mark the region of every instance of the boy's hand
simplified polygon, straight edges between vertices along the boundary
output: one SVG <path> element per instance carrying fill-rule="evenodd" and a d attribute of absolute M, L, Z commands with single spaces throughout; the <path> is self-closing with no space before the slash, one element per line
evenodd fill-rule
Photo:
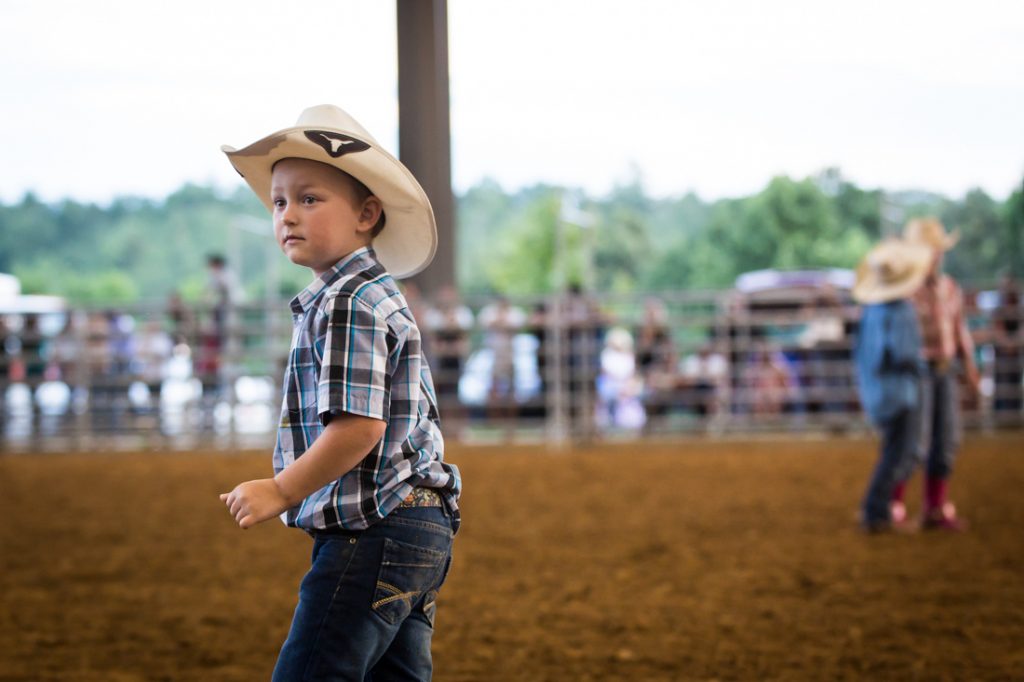
<path fill-rule="evenodd" d="M 242 483 L 237 486 L 229 493 L 220 495 L 220 499 L 226 504 L 231 514 L 243 530 L 281 514 L 291 506 L 284 496 L 273 478 L 254 480 Z"/>
<path fill-rule="evenodd" d="M 976 399 L 981 395 L 980 386 L 980 375 L 976 367 L 972 364 L 967 366 L 965 373 L 966 377 L 966 384 L 968 389 L 969 395 L 972 399 Z"/>

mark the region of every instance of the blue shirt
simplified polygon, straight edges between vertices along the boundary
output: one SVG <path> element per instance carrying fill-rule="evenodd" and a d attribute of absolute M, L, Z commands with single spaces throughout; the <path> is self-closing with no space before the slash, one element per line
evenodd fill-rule
<path fill-rule="evenodd" d="M 918 404 L 918 377 L 922 368 L 921 342 L 915 309 L 909 300 L 902 299 L 883 303 L 864 305 L 861 317 L 854 355 L 861 401 L 867 415 L 873 423 L 879 424 Z"/>
<path fill-rule="evenodd" d="M 385 437 L 353 469 L 281 515 L 285 524 L 305 529 L 365 529 L 391 512 L 416 487 L 436 488 L 452 514 L 455 529 L 459 520 L 457 501 L 461 488 L 460 471 L 443 460 L 444 445 L 430 369 L 422 354 L 419 330 L 395 281 L 377 261 L 372 248 L 362 248 L 345 257 L 295 297 L 291 302 L 294 330 L 284 382 L 284 396 L 273 462 L 278 473 L 304 454 L 333 416 L 348 413 L 386 421 Z"/>

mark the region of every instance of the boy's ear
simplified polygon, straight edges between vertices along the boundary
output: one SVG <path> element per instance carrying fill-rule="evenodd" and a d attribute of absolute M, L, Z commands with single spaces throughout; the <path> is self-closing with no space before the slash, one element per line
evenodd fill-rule
<path fill-rule="evenodd" d="M 359 219 L 361 226 L 365 226 L 371 230 L 377 223 L 383 210 L 382 203 L 378 197 L 371 194 L 363 203 L 360 213 Z"/>

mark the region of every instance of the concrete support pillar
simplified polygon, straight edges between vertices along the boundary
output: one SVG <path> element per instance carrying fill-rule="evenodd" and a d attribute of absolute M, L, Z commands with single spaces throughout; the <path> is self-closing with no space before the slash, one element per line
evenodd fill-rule
<path fill-rule="evenodd" d="M 417 178 L 431 201 L 437 223 L 439 246 L 432 265 L 412 279 L 426 295 L 435 294 L 442 286 L 455 283 L 455 232 L 454 201 L 451 178 L 448 49 L 447 44 L 447 0 L 397 0 L 398 84 L 399 106 L 399 157 Z"/>

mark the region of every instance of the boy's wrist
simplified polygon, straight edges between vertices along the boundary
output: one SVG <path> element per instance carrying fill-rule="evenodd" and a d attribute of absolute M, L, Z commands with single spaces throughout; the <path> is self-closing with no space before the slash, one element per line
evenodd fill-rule
<path fill-rule="evenodd" d="M 290 491 L 287 482 L 281 480 L 281 476 L 285 472 L 281 472 L 271 479 L 276 487 L 281 497 L 289 509 L 299 504 L 303 500 L 300 498 L 296 499 L 296 495 Z"/>

